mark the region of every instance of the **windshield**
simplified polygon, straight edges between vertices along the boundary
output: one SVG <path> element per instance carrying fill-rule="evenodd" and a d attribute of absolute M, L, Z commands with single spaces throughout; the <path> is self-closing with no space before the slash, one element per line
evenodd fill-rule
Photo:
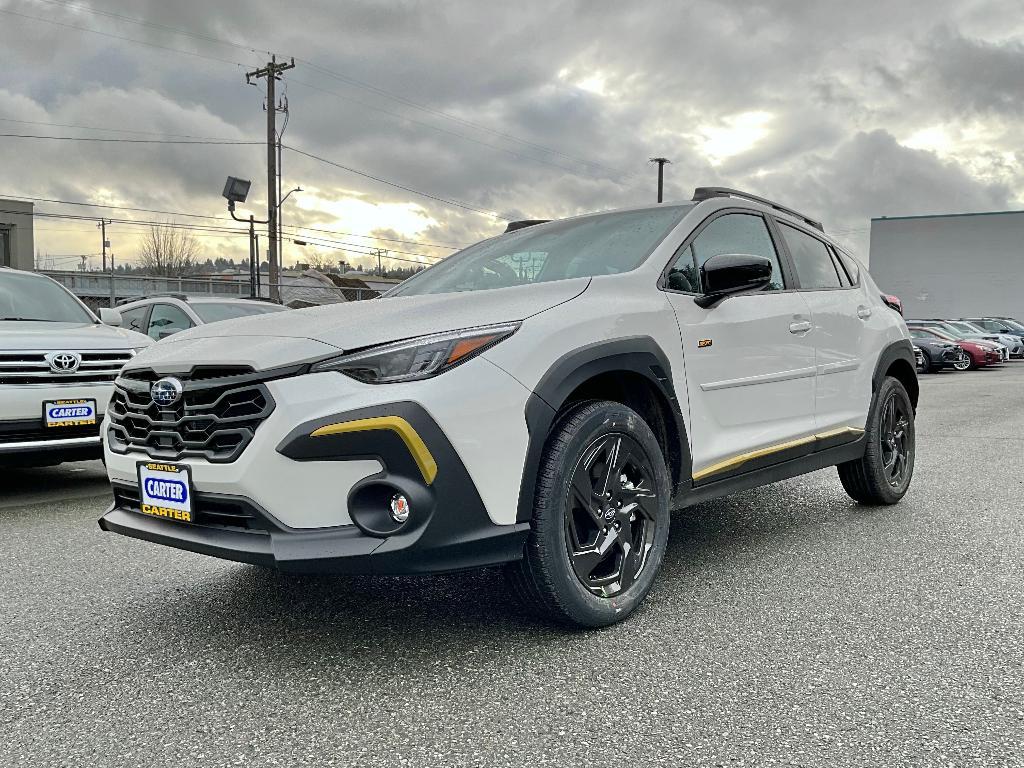
<path fill-rule="evenodd" d="M 27 321 L 79 323 L 97 323 L 96 318 L 64 288 L 54 281 L 28 273 L 22 273 L 11 270 L 0 270 L 0 321 L 20 320 Z"/>
<path fill-rule="evenodd" d="M 948 325 L 967 334 L 983 334 L 990 333 L 967 322 L 952 322 Z"/>
<path fill-rule="evenodd" d="M 1019 323 L 1015 320 L 1005 318 L 998 321 L 1003 324 L 1009 328 L 1016 333 L 1024 332 L 1024 324 Z"/>
<path fill-rule="evenodd" d="M 210 323 L 240 317 L 258 315 L 275 312 L 286 311 L 286 308 L 277 305 L 262 303 L 255 301 L 251 303 L 231 302 L 216 303 L 212 302 L 197 302 L 189 304 L 193 311 L 206 323 Z"/>
<path fill-rule="evenodd" d="M 411 278 L 387 295 L 404 296 L 484 290 L 576 278 L 625 273 L 638 267 L 692 206 L 662 206 L 656 208 L 596 215 L 532 226 L 473 245 Z"/>

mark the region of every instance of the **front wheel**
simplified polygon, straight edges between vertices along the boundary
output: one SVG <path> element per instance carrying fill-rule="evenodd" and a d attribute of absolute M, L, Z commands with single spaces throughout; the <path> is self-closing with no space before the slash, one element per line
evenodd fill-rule
<path fill-rule="evenodd" d="M 661 565 L 668 539 L 670 479 L 663 452 L 650 427 L 631 408 L 609 401 L 593 401 L 574 406 L 557 421 L 549 437 L 539 469 L 532 526 L 522 560 L 506 567 L 511 585 L 530 608 L 558 622 L 572 626 L 589 628 L 609 625 L 628 617 L 646 596 Z"/>
<path fill-rule="evenodd" d="M 959 371 L 965 371 L 973 367 L 974 367 L 973 359 L 970 355 L 965 353 L 962 357 L 958 358 L 953 364 L 954 368 Z"/>
<path fill-rule="evenodd" d="M 894 377 L 886 377 L 874 396 L 865 434 L 866 445 L 864 455 L 859 459 L 838 465 L 838 472 L 842 485 L 850 497 L 863 504 L 888 505 L 897 503 L 907 492 L 912 477 L 915 458 L 915 426 L 913 405 L 902 383 Z"/>

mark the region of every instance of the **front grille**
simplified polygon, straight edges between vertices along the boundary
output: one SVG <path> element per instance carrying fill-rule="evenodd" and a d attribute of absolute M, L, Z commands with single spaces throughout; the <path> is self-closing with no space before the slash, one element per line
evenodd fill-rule
<path fill-rule="evenodd" d="M 177 375 L 183 386 L 182 397 L 170 407 L 156 406 L 150 395 L 151 383 L 164 376 L 147 369 L 129 371 L 117 380 L 107 411 L 110 418 L 108 439 L 111 450 L 117 453 L 139 452 L 156 459 L 175 460 L 187 457 L 199 457 L 215 463 L 227 463 L 235 460 L 252 440 L 258 427 L 273 411 L 275 404 L 261 377 L 248 368 L 197 368 L 186 374 Z"/>
<path fill-rule="evenodd" d="M 47 428 L 42 425 L 40 419 L 3 422 L 0 422 L 0 443 L 4 444 L 59 440 L 77 438 L 98 437 L 100 433 L 100 424 Z"/>
<path fill-rule="evenodd" d="M 124 364 L 131 360 L 134 355 L 131 350 L 105 350 L 83 351 L 67 350 L 80 357 L 81 361 L 74 372 L 54 372 L 46 356 L 52 352 L 44 351 L 0 351 L 0 385 L 26 385 L 37 384 L 50 386 L 64 384 L 70 385 L 114 382 Z"/>
<path fill-rule="evenodd" d="M 193 525 L 239 530 L 264 532 L 268 530 L 269 524 L 252 506 L 240 499 L 215 497 L 205 494 L 194 494 Z M 113 490 L 115 506 L 140 513 L 140 493 L 137 487 L 114 485 Z M 175 522 L 168 525 L 189 525 L 185 523 Z"/>

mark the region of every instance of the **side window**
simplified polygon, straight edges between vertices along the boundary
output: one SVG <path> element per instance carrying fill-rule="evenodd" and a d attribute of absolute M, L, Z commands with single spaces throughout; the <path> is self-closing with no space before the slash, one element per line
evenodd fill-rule
<path fill-rule="evenodd" d="M 779 222 L 779 228 L 792 256 L 802 290 L 811 290 L 841 287 L 840 279 L 828 248 L 825 243 L 810 235 L 783 222 Z"/>
<path fill-rule="evenodd" d="M 836 251 L 832 246 L 828 246 L 828 250 L 833 262 L 834 269 L 836 270 L 840 283 L 841 287 L 850 287 L 852 283 Z"/>
<path fill-rule="evenodd" d="M 843 266 L 844 266 L 853 286 L 859 285 L 859 267 L 856 261 L 848 255 L 842 251 L 837 249 L 837 253 Z"/>
<path fill-rule="evenodd" d="M 725 214 L 715 219 L 703 229 L 693 242 L 679 253 L 668 274 L 667 287 L 672 290 L 691 292 L 701 292 L 699 270 L 707 260 L 713 256 L 726 253 L 759 255 L 768 258 L 772 264 L 772 278 L 765 290 L 783 290 L 784 284 L 779 259 L 765 221 L 758 214 Z"/>
<path fill-rule="evenodd" d="M 148 326 L 148 335 L 155 340 L 159 340 L 175 333 L 192 327 L 193 323 L 180 309 L 172 305 L 164 304 L 154 304 Z"/>
<path fill-rule="evenodd" d="M 140 333 L 146 333 L 147 329 L 143 327 L 146 313 L 149 308 L 147 305 L 129 310 L 121 311 L 122 319 L 122 327 Z"/>

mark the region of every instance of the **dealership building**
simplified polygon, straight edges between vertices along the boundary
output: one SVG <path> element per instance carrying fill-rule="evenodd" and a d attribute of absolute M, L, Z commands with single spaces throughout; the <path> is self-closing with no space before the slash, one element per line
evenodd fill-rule
<path fill-rule="evenodd" d="M 1005 316 L 1024 320 L 1024 211 L 1002 211 L 998 212 L 875 218 L 871 220 L 869 270 L 880 289 L 902 299 L 907 318 L 950 318 L 980 316 Z"/>
<path fill-rule="evenodd" d="M 30 270 L 34 268 L 33 219 L 33 204 L 28 202 L 0 199 L 0 266 L 7 266 L 21 269 Z"/>

